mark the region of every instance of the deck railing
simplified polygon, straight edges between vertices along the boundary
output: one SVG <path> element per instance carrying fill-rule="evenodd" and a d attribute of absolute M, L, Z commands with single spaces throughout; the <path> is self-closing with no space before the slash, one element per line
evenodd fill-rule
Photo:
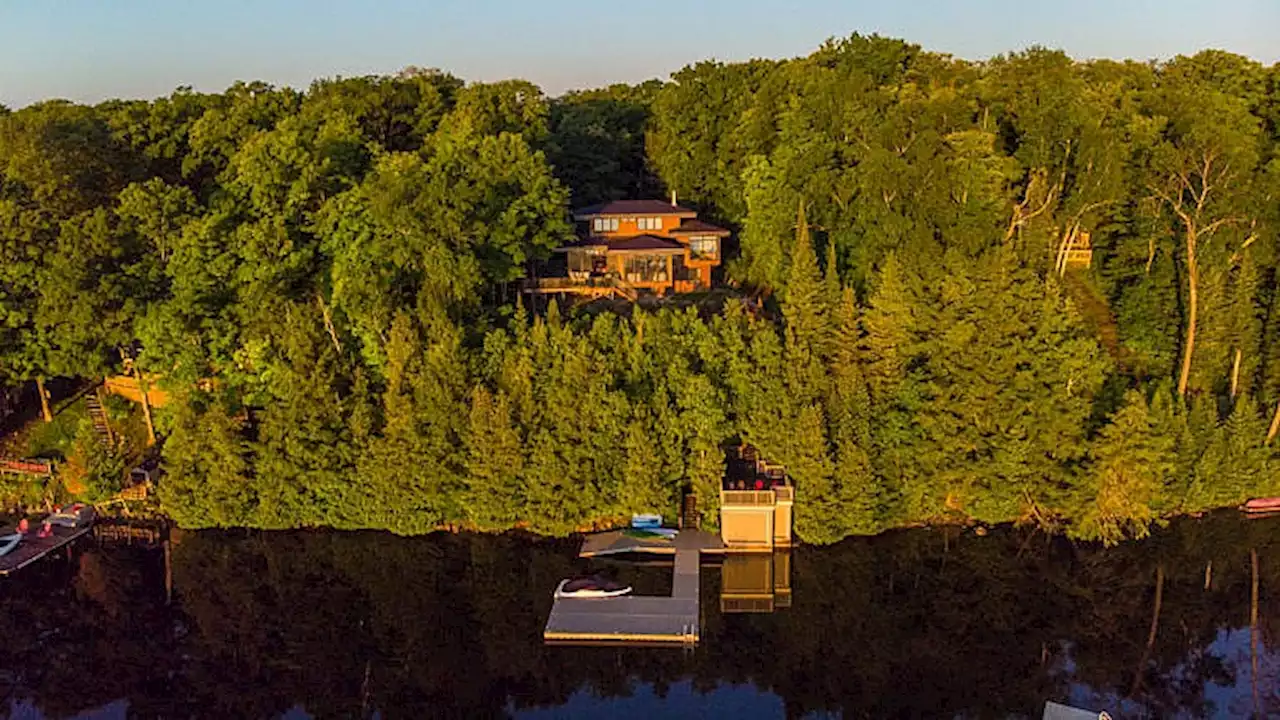
<path fill-rule="evenodd" d="M 611 288 L 615 287 L 615 281 L 610 277 L 593 276 L 584 278 L 562 277 L 549 277 L 526 280 L 526 287 L 542 290 L 553 291 L 559 290 L 570 291 L 583 288 Z"/>
<path fill-rule="evenodd" d="M 1077 266 L 1090 267 L 1093 251 L 1089 248 L 1083 249 L 1068 249 L 1065 253 L 1064 261 L 1067 266 Z"/>
<path fill-rule="evenodd" d="M 773 489 L 756 491 L 750 490 L 723 490 L 721 496 L 721 502 L 722 506 L 773 506 L 777 499 Z"/>
<path fill-rule="evenodd" d="M 48 476 L 53 474 L 53 463 L 47 461 L 26 459 L 0 456 L 0 473 L 8 473 L 24 475 Z"/>

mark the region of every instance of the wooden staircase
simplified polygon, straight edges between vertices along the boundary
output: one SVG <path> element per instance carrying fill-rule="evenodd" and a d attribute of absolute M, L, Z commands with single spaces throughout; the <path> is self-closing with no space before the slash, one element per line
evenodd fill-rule
<path fill-rule="evenodd" d="M 629 283 L 619 278 L 613 278 L 613 285 L 619 295 L 629 301 L 634 303 L 638 298 L 638 292 L 636 288 Z"/>
<path fill-rule="evenodd" d="M 105 409 L 102 404 L 102 396 L 100 388 L 86 395 L 86 406 L 90 417 L 94 425 L 95 432 L 104 446 L 110 448 L 115 446 L 114 438 Z"/>

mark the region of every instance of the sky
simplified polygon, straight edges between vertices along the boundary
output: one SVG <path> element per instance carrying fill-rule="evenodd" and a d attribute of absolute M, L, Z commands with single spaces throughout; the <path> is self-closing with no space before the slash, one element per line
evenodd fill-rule
<path fill-rule="evenodd" d="M 975 60 L 1036 45 L 1063 49 L 1076 58 L 1163 59 L 1208 48 L 1226 49 L 1271 64 L 1280 61 L 1280 0 L 1075 0 L 1052 2 L 1017 0 L 645 0 L 621 3 L 600 0 L 219 0 L 0 0 L 0 103 L 14 108 L 53 97 L 91 103 L 114 97 L 152 98 L 186 85 L 201 91 L 219 91 L 240 79 L 304 88 L 315 78 L 393 73 L 406 66 L 436 67 L 473 82 L 525 77 L 555 96 L 569 89 L 662 78 L 692 62 L 805 55 L 829 37 L 876 33 L 903 38 L 929 49 Z"/>

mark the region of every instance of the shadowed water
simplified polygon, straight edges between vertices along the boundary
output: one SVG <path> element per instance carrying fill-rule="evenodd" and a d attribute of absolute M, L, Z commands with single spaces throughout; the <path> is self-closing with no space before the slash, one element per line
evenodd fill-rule
<path fill-rule="evenodd" d="M 704 636 L 696 649 L 546 647 L 540 638 L 557 580 L 583 568 L 572 541 L 509 536 L 394 537 L 378 533 L 184 533 L 171 546 L 172 602 L 167 604 L 163 549 L 87 544 L 0 583 L 1 705 L 10 718 L 140 718 L 719 717 L 1039 717 L 1045 699 L 1110 710 L 1115 717 L 1231 717 L 1280 714 L 1280 653 L 1273 652 L 1280 607 L 1280 520 L 1247 521 L 1227 513 L 1176 523 L 1147 540 L 1107 549 L 1005 528 L 982 538 L 955 529 L 903 531 L 823 548 L 799 547 L 791 554 L 792 605 L 769 614 L 720 614 L 721 568 L 703 569 Z M 643 591 L 663 592 L 669 568 L 608 567 Z M 1258 602 L 1252 603 L 1255 552 Z"/>

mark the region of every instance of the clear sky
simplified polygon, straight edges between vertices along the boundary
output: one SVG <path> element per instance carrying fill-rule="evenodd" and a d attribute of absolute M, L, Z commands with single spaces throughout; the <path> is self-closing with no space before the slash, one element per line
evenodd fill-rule
<path fill-rule="evenodd" d="M 1248 55 L 1269 64 L 1280 61 L 1280 0 L 914 0 L 643 0 L 628 2 L 557 0 L 0 0 L 0 103 L 15 107 L 56 96 L 89 103 L 111 97 L 155 97 L 182 85 L 215 92 L 242 78 L 305 88 L 314 77 L 394 72 L 405 66 L 438 67 L 470 81 L 525 77 L 555 96 L 567 89 L 660 77 L 700 59 L 734 60 L 805 55 L 828 37 L 877 32 L 913 41 L 927 48 L 975 60 L 1037 44 L 1063 49 L 1077 58 L 1165 58 L 1213 47 Z"/>

